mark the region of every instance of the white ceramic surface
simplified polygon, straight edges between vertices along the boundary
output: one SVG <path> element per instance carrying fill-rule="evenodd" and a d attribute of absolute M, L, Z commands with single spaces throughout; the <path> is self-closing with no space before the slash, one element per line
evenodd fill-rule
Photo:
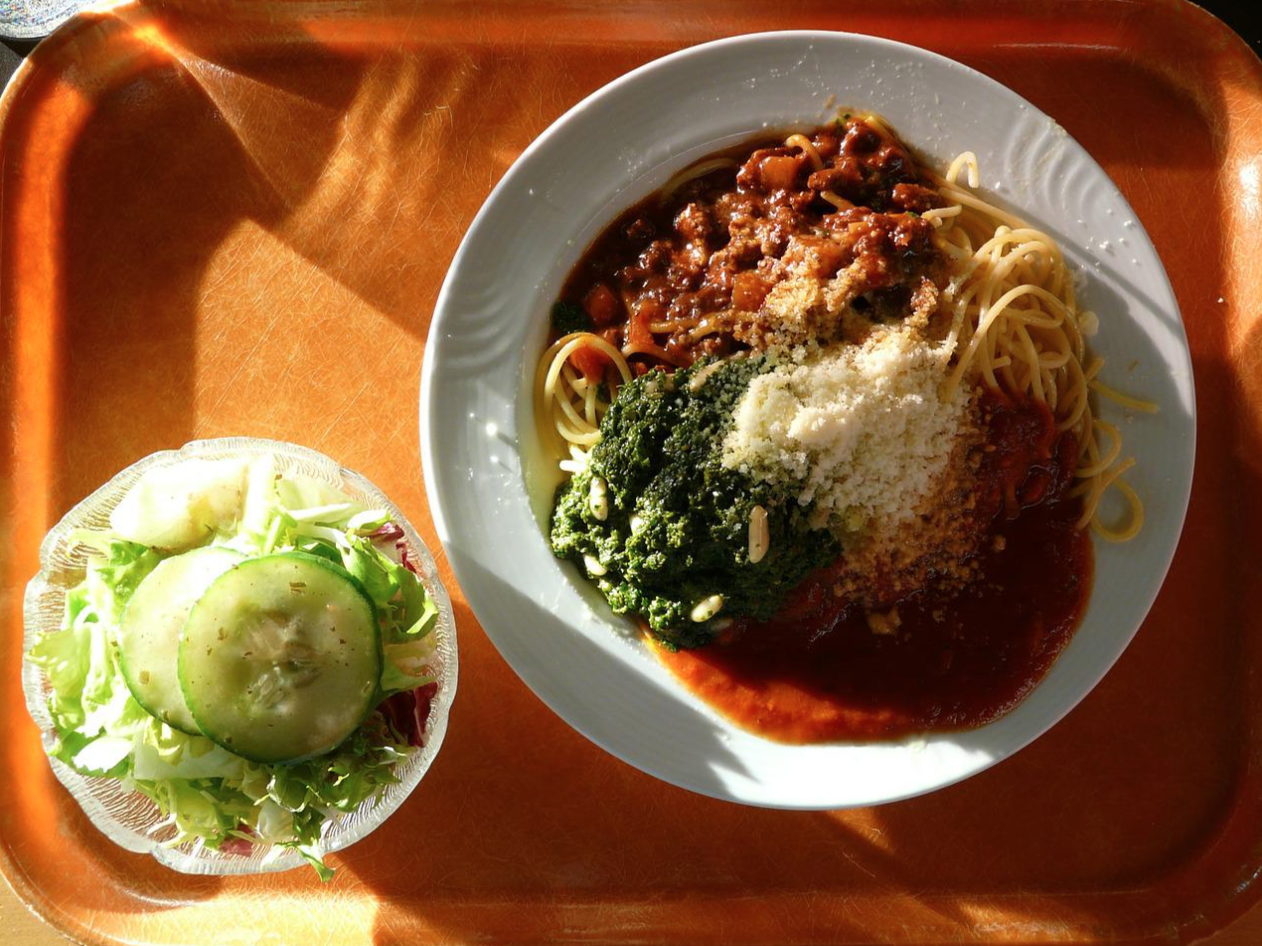
<path fill-rule="evenodd" d="M 1054 121 L 1002 85 L 962 65 L 914 47 L 846 33 L 794 32 L 737 37 L 684 50 L 629 73 L 577 105 L 536 140 L 509 171 L 476 217 L 454 261 L 440 295 L 426 350 L 421 393 L 421 441 L 430 502 L 440 537 L 473 611 L 508 663 L 553 710 L 591 740 L 632 765 L 676 785 L 721 798 L 769 807 L 824 808 L 872 804 L 919 794 L 965 778 L 1014 753 L 1052 726 L 1093 688 L 1129 643 L 1154 599 L 1173 555 L 1189 497 L 1195 440 L 1195 410 L 1190 358 L 1180 315 L 1163 267 L 1134 213 L 1096 162 Z M 1092 347 L 1107 360 L 1104 379 L 1161 405 L 1159 414 L 1128 416 L 1106 404 L 1102 414 L 1118 422 L 1139 465 L 1128 477 L 1145 502 L 1148 520 L 1140 536 L 1122 548 L 1097 541 L 1095 591 L 1082 627 L 1039 686 L 1013 713 L 977 730 L 874 745 L 787 746 L 769 742 L 732 726 L 678 685 L 571 565 L 553 558 L 530 502 L 546 505 L 530 403 L 530 381 L 545 340 L 548 312 L 570 268 L 604 224 L 698 157 L 771 128 L 810 127 L 832 118 L 841 106 L 877 111 L 939 171 L 959 152 L 973 149 L 981 160 L 982 186 L 994 200 L 1055 235 L 1084 279 L 1080 300 L 1099 315 L 1101 327 Z"/>
<path fill-rule="evenodd" d="M 425 728 L 425 744 L 395 771 L 399 781 L 342 818 L 330 818 L 324 822 L 321 845 L 325 854 L 341 850 L 375 830 L 406 800 L 430 766 L 444 739 L 458 672 L 455 624 L 449 597 L 439 578 L 431 555 L 407 519 L 373 483 L 314 450 L 288 443 L 252 438 L 226 438 L 191 442 L 179 450 L 154 453 L 123 470 L 68 512 L 46 537 L 40 549 L 41 572 L 26 587 L 24 653 L 29 652 L 38 633 L 58 630 L 62 624 L 66 592 L 82 580 L 86 564 L 85 548 L 72 540 L 72 532 L 83 529 L 108 529 L 110 512 L 146 470 L 175 464 L 191 457 L 211 459 L 273 455 L 280 473 L 306 476 L 337 488 L 366 507 L 388 510 L 401 529 L 422 581 L 438 607 L 436 664 L 439 684 Z M 126 790 L 118 780 L 83 776 L 60 761 L 49 758 L 55 774 L 101 831 L 126 850 L 149 854 L 168 867 L 189 874 L 233 875 L 288 870 L 307 863 L 296 851 L 257 845 L 249 855 L 226 854 L 206 849 L 199 844 L 163 845 L 173 832 L 156 805 L 137 792 Z M 23 684 L 28 710 L 39 727 L 47 749 L 56 739 L 47 703 L 49 688 L 42 670 L 28 660 L 23 663 Z"/>

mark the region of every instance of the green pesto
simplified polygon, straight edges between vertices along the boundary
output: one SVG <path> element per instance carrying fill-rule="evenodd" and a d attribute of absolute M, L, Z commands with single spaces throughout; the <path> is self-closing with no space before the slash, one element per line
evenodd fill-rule
<path fill-rule="evenodd" d="M 732 413 L 753 377 L 772 366 L 764 356 L 726 361 L 712 370 L 695 392 L 688 384 L 706 362 L 669 375 L 657 370 L 623 385 L 600 426 L 601 439 L 591 452 L 587 468 L 558 489 L 551 525 L 551 543 L 556 556 L 576 561 L 586 574 L 584 556 L 591 555 L 607 570 L 603 576 L 591 576 L 616 613 L 642 615 L 655 636 L 670 647 L 692 648 L 711 642 L 727 617 L 771 618 L 789 593 L 810 571 L 834 560 L 840 548 L 829 532 L 808 529 L 809 508 L 798 504 L 793 486 L 773 486 L 721 464 L 722 442 L 732 423 Z M 766 508 L 771 539 L 767 555 L 755 565 L 748 557 L 748 523 L 754 505 Z M 589 504 L 592 478 L 601 476 L 609 486 L 607 519 L 597 519 Z M 689 618 L 694 605 L 714 594 L 722 595 L 725 604 L 713 619 L 698 623 Z M 638 518 L 638 529 L 631 531 L 632 515 Z"/>

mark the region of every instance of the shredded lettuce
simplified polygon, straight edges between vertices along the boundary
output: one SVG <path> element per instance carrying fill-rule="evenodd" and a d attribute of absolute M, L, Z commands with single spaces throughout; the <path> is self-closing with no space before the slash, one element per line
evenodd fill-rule
<path fill-rule="evenodd" d="M 245 760 L 204 737 L 185 734 L 152 717 L 132 696 L 119 665 L 117 638 L 122 612 L 138 585 L 164 558 L 206 545 L 226 546 L 250 558 L 298 548 L 342 565 L 366 589 L 377 610 L 384 652 L 378 701 L 434 683 L 436 606 L 417 576 L 406 564 L 402 533 L 387 511 L 364 508 L 325 484 L 303 477 L 278 477 L 270 460 L 240 467 L 192 467 L 189 483 L 164 472 L 155 485 L 142 479 L 109 531 L 77 534 L 90 553 L 84 579 L 67 593 L 62 627 L 37 639 L 29 656 L 44 672 L 50 687 L 48 702 L 57 737 L 49 753 L 83 775 L 117 778 L 158 805 L 174 829 L 169 845 L 198 841 L 212 850 L 268 843 L 299 851 L 326 881 L 333 873 L 324 863 L 320 843 L 325 824 L 371 800 L 397 779 L 396 768 L 416 749 L 378 710 L 335 750 L 321 757 L 294 764 L 259 764 Z M 197 536 L 196 544 L 155 547 L 143 539 L 176 535 Z M 224 496 L 236 495 L 236 515 L 229 515 Z"/>

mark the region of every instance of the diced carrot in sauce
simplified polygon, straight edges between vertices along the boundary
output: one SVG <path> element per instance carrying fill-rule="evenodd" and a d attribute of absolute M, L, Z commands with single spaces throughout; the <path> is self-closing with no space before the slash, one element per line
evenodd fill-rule
<path fill-rule="evenodd" d="M 604 283 L 596 283 L 588 292 L 584 298 L 582 304 L 595 326 L 604 328 L 619 321 L 619 300 L 612 290 Z"/>
<path fill-rule="evenodd" d="M 758 273 L 751 271 L 744 271 L 736 274 L 733 280 L 731 300 L 733 308 L 740 310 L 753 312 L 759 309 L 770 289 L 769 285 Z"/>
<path fill-rule="evenodd" d="M 790 189 L 794 186 L 800 164 L 798 158 L 791 156 L 777 156 L 773 155 L 762 159 L 760 166 L 760 175 L 763 185 L 766 190 Z"/>
<path fill-rule="evenodd" d="M 628 343 L 632 345 L 642 344 L 651 345 L 657 345 L 650 327 L 652 322 L 660 320 L 664 314 L 662 306 L 655 300 L 651 298 L 643 298 L 637 302 L 628 326 Z"/>
<path fill-rule="evenodd" d="M 611 365 L 611 360 L 608 355 L 592 346 L 585 346 L 578 349 L 570 355 L 569 361 L 580 371 L 589 383 L 600 383 L 604 378 L 606 369 Z"/>

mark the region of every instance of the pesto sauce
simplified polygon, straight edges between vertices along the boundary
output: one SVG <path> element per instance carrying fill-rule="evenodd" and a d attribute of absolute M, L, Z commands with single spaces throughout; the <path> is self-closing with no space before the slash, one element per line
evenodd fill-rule
<path fill-rule="evenodd" d="M 794 485 L 771 485 L 722 464 L 722 444 L 736 407 L 753 377 L 774 367 L 764 356 L 719 362 L 693 391 L 689 382 L 708 365 L 704 360 L 671 375 L 656 369 L 622 386 L 600 426 L 601 440 L 590 453 L 587 467 L 558 489 L 551 523 L 550 540 L 556 556 L 573 560 L 596 583 L 616 613 L 641 615 L 657 638 L 669 647 L 690 648 L 708 644 L 731 617 L 770 618 L 779 610 L 787 594 L 813 570 L 834 561 L 841 549 L 831 533 L 808 528 L 809 507 L 798 504 Z M 748 557 L 749 513 L 758 504 L 767 510 L 771 541 L 766 556 L 755 564 Z M 598 520 L 589 503 L 593 477 L 601 477 L 608 486 L 608 515 Z M 711 619 L 697 623 L 690 618 L 696 604 L 717 593 L 724 605 Z M 602 576 L 589 573 L 584 556 L 595 558 L 606 571 Z"/>

